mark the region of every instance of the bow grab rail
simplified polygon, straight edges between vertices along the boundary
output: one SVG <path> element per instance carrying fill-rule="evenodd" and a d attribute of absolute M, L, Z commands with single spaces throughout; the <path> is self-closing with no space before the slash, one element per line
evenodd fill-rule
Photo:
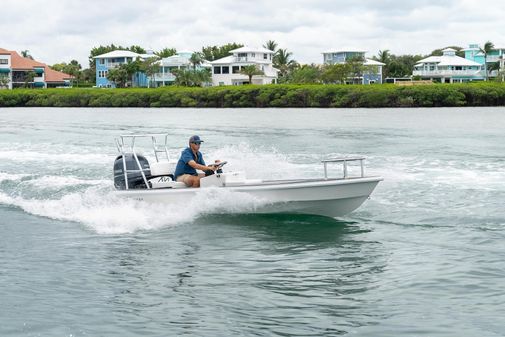
<path fill-rule="evenodd" d="M 342 163 L 343 169 L 343 178 L 346 179 L 348 178 L 348 162 L 351 162 L 360 161 L 361 175 L 360 177 L 364 177 L 364 166 L 363 161 L 367 158 L 363 157 L 341 157 L 339 158 L 333 158 L 325 159 L 321 161 L 323 163 L 324 167 L 324 177 L 326 181 L 328 179 L 327 166 L 328 163 Z"/>

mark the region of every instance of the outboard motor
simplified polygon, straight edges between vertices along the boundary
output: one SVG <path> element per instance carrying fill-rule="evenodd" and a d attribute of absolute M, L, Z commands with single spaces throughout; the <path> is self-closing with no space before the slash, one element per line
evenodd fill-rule
<path fill-rule="evenodd" d="M 115 188 L 121 190 L 125 190 L 126 188 L 123 160 L 122 155 L 121 154 L 116 159 L 114 163 L 113 169 L 114 179 L 114 184 Z M 128 189 L 147 189 L 143 178 L 141 172 L 127 172 L 128 182 Z M 125 154 L 126 168 L 128 170 L 139 170 L 137 163 L 133 154 L 131 153 Z M 147 179 L 150 175 L 150 168 L 149 164 L 147 160 L 144 156 L 136 154 L 138 159 Z"/>

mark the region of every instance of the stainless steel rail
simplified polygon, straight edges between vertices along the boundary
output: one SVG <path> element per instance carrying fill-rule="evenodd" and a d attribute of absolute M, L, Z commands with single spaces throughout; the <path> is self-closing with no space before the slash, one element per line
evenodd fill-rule
<path fill-rule="evenodd" d="M 340 158 L 333 158 L 325 159 L 321 161 L 323 163 L 324 167 L 324 177 L 326 180 L 328 179 L 327 166 L 328 163 L 342 163 L 343 167 L 343 178 L 346 179 L 348 178 L 348 162 L 360 161 L 361 175 L 360 177 L 364 177 L 364 166 L 363 161 L 367 158 L 363 157 L 342 157 Z"/>
<path fill-rule="evenodd" d="M 141 173 L 143 179 L 147 189 L 150 189 L 145 172 L 149 170 L 142 168 L 135 149 L 137 138 L 150 138 L 151 140 L 153 151 L 157 162 L 160 162 L 158 155 L 160 153 L 164 153 L 168 162 L 170 159 L 167 146 L 168 142 L 168 134 L 133 134 L 131 135 L 121 135 L 117 138 L 115 140 L 118 151 L 122 156 L 123 167 L 125 179 L 125 186 L 127 191 L 129 189 L 128 182 L 128 173 Z M 127 170 L 125 156 L 128 153 L 132 153 L 138 168 L 139 169 Z M 158 145 L 158 138 L 162 138 L 163 142 Z"/>

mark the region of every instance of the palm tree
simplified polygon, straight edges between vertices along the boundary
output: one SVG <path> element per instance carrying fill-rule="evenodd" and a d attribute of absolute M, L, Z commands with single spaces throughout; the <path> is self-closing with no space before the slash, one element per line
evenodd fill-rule
<path fill-rule="evenodd" d="M 290 69 L 291 71 L 296 65 L 297 64 L 295 60 L 290 59 L 292 55 L 292 53 L 287 51 L 287 49 L 285 49 L 279 48 L 273 58 L 274 67 L 275 67 L 280 70 L 280 75 L 281 77 L 286 76 L 286 75 Z"/>
<path fill-rule="evenodd" d="M 273 40 L 268 40 L 263 47 L 272 51 L 275 52 L 278 46 L 277 42 L 276 42 Z"/>
<path fill-rule="evenodd" d="M 249 84 L 252 84 L 252 77 L 256 75 L 264 75 L 264 72 L 261 70 L 255 65 L 246 65 L 245 67 L 244 65 L 240 71 L 240 73 L 249 77 Z"/>
<path fill-rule="evenodd" d="M 383 84 L 385 79 L 389 74 L 389 65 L 391 61 L 391 56 L 389 50 L 379 50 L 377 57 L 374 57 L 375 60 L 385 64 L 385 66 L 383 66 L 382 73 L 382 82 Z"/>
<path fill-rule="evenodd" d="M 22 51 L 21 52 L 21 56 L 25 58 L 28 58 L 33 60 L 33 58 L 30 54 L 29 50 L 24 50 Z"/>
<path fill-rule="evenodd" d="M 191 56 L 189 60 L 190 62 L 193 66 L 193 70 L 196 70 L 196 67 L 202 63 L 203 59 L 203 58 L 202 54 L 198 52 L 194 52 Z"/>
<path fill-rule="evenodd" d="M 480 48 L 480 50 L 484 55 L 484 64 L 485 76 L 487 82 L 488 80 L 488 76 L 487 61 L 487 57 L 489 53 L 493 48 L 494 50 L 494 45 L 491 41 L 487 41 L 484 45 L 484 47 L 482 48 Z"/>
<path fill-rule="evenodd" d="M 148 79 L 148 88 L 150 88 L 150 84 L 154 79 L 154 84 L 156 84 L 155 74 L 158 73 L 160 68 L 159 57 L 155 56 L 154 57 L 150 57 L 146 59 L 140 63 L 140 70 L 144 72 L 146 75 Z"/>

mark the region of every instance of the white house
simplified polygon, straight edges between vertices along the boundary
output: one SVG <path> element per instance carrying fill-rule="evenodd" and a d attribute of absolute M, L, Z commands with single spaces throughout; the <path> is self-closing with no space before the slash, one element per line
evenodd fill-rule
<path fill-rule="evenodd" d="M 485 79 L 485 75 L 483 67 L 480 63 L 464 58 L 457 56 L 455 50 L 451 48 L 443 49 L 443 56 L 430 56 L 419 61 L 414 67 L 413 76 L 420 76 L 422 79 L 438 81 L 445 83 L 476 81 Z"/>
<path fill-rule="evenodd" d="M 229 51 L 232 55 L 210 62 L 212 66 L 212 83 L 214 86 L 223 85 L 240 85 L 249 83 L 249 77 L 240 73 L 242 67 L 249 65 L 255 65 L 259 70 L 263 71 L 264 75 L 255 75 L 252 79 L 252 84 L 266 84 L 277 83 L 278 75 L 278 69 L 273 67 L 273 51 L 263 48 L 254 48 L 245 46 L 240 48 Z"/>

